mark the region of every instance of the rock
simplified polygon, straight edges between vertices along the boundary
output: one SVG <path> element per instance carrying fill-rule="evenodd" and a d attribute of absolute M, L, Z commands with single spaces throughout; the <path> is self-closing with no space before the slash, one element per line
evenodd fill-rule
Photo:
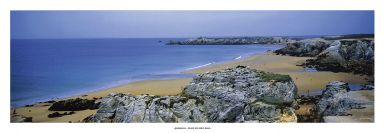
<path fill-rule="evenodd" d="M 123 94 L 116 94 L 102 99 L 102 103 L 99 109 L 95 115 L 89 117 L 84 120 L 86 122 L 123 122 L 127 123 L 138 122 L 201 122 L 205 121 L 203 114 L 201 114 L 200 108 L 203 108 L 201 103 L 200 105 L 195 99 L 188 99 L 184 97 L 176 96 L 161 96 L 163 97 L 146 95 L 135 96 Z"/>
<path fill-rule="evenodd" d="M 239 66 L 234 69 L 228 69 L 221 71 L 205 74 L 200 75 L 194 79 L 190 84 L 186 86 L 183 92 L 184 96 L 192 97 L 203 96 L 208 96 L 226 100 L 231 101 L 239 102 L 244 101 L 249 98 L 256 98 L 272 104 L 290 104 L 293 102 L 296 95 L 297 89 L 294 83 L 289 76 L 276 74 L 268 73 L 262 71 L 254 70 L 241 66 Z M 205 80 L 214 77 L 217 79 L 222 79 L 220 80 Z"/>
<path fill-rule="evenodd" d="M 365 84 L 367 85 L 363 85 L 361 89 L 362 90 L 374 90 L 374 85 L 372 84 Z"/>
<path fill-rule="evenodd" d="M 363 40 L 336 40 L 326 49 L 323 52 L 316 56 L 316 59 L 311 59 L 306 62 L 306 66 L 311 66 L 316 68 L 319 70 L 324 70 L 338 72 L 352 72 L 360 74 L 373 75 L 374 73 L 374 41 L 362 39 Z"/>
<path fill-rule="evenodd" d="M 32 122 L 32 117 L 26 117 L 21 115 L 13 114 L 11 116 L 11 123 L 21 123 L 28 122 Z"/>
<path fill-rule="evenodd" d="M 67 115 L 71 115 L 75 113 L 76 112 L 72 111 L 68 113 L 66 112 L 65 112 L 62 114 L 58 112 L 55 112 L 50 114 L 49 113 L 47 117 L 50 118 L 63 117 L 61 116 Z"/>
<path fill-rule="evenodd" d="M 308 39 L 297 41 L 296 42 L 288 43 L 285 48 L 284 48 L 274 51 L 274 53 L 278 54 L 294 56 L 301 56 L 299 57 L 307 56 L 312 57 L 316 56 L 326 49 L 328 48 L 331 43 L 331 41 L 329 41 L 322 39 L 318 38 L 314 38 L 312 39 Z"/>
<path fill-rule="evenodd" d="M 347 112 L 352 109 L 360 109 L 364 103 L 359 100 L 354 98 L 354 97 L 349 96 L 349 88 L 348 84 L 343 82 L 337 81 L 333 81 L 328 83 L 325 90 L 322 92 L 322 96 L 316 106 L 316 115 L 321 118 L 327 116 L 343 116 L 348 115 Z"/>
<path fill-rule="evenodd" d="M 29 105 L 25 105 L 24 107 L 33 107 L 35 105 L 31 104 L 27 104 Z"/>
<path fill-rule="evenodd" d="M 53 111 L 74 111 L 90 109 L 97 109 L 99 105 L 99 103 L 95 103 L 95 100 L 91 100 L 85 99 L 75 98 L 77 99 L 72 99 L 64 100 L 56 102 L 53 103 L 48 110 Z"/>
<path fill-rule="evenodd" d="M 179 96 L 162 96 L 142 95 L 136 96 L 124 94 L 111 94 L 107 97 L 103 98 L 101 102 L 100 107 L 96 114 L 86 118 L 83 122 L 145 122 L 195 122 L 193 123 L 202 122 L 297 122 L 293 107 L 296 104 L 294 98 L 295 98 L 297 89 L 290 77 L 254 70 L 244 66 L 238 66 L 238 67 L 221 71 L 203 74 L 195 77 L 191 83 L 185 87 L 183 93 Z"/>
<path fill-rule="evenodd" d="M 315 68 L 321 71 L 346 72 L 353 72 L 359 74 L 374 75 L 374 41 L 370 39 L 363 39 L 335 40 L 327 40 L 319 38 L 312 38 L 298 41 L 286 44 L 287 46 L 281 49 L 273 51 L 277 54 L 304 57 L 315 57 L 315 59 L 310 59 L 305 62 L 302 66 L 309 68 Z"/>

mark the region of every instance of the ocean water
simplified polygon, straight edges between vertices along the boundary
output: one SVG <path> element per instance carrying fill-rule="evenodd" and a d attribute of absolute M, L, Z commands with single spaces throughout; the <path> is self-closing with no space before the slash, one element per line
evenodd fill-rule
<path fill-rule="evenodd" d="M 197 68 L 219 63 L 243 58 L 258 53 L 262 53 L 268 50 L 274 50 L 284 47 L 277 45 L 236 45 L 232 46 L 220 45 L 194 46 L 164 45 L 171 39 L 163 38 L 161 39 L 11 39 L 11 106 L 15 107 L 42 101 L 73 95 L 78 95 L 87 92 L 103 89 L 120 85 L 135 81 L 149 79 L 170 79 L 186 77 L 192 77 L 193 75 L 180 74 L 180 71 Z"/>

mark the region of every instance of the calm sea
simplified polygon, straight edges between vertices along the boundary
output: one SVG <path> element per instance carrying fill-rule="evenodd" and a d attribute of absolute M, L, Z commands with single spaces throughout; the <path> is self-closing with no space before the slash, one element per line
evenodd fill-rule
<path fill-rule="evenodd" d="M 11 39 L 11 106 L 15 107 L 40 101 L 80 94 L 87 92 L 103 89 L 128 83 L 134 81 L 150 79 L 170 79 L 186 77 L 193 77 L 189 75 L 180 74 L 181 71 L 190 69 L 242 58 L 249 56 L 256 53 L 262 53 L 268 50 L 273 50 L 283 47 L 276 45 L 238 45 L 228 46 L 224 45 L 192 46 L 165 45 L 170 39 L 161 38 L 163 39 Z"/>

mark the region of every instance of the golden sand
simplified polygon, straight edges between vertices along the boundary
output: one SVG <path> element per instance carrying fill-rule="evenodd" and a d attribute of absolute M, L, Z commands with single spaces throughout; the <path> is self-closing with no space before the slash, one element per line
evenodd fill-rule
<path fill-rule="evenodd" d="M 75 96 L 64 99 L 74 98 L 78 98 L 76 97 L 90 99 L 104 97 L 113 92 L 116 93 L 121 93 L 137 95 L 143 94 L 162 95 L 177 95 L 182 92 L 183 87 L 189 83 L 193 79 L 189 78 L 182 78 L 184 79 L 164 80 L 150 80 L 134 82 L 129 84 L 116 87 L 99 91 L 93 92 L 84 95 L 88 96 Z M 75 111 L 75 114 L 62 116 L 63 117 L 48 118 L 48 114 L 56 112 L 62 113 L 70 111 L 49 111 L 48 109 L 50 104 L 46 103 L 42 103 L 40 104 L 36 104 L 31 107 L 24 107 L 16 108 L 16 113 L 28 117 L 32 117 L 33 122 L 70 122 L 68 121 L 74 122 L 78 122 L 91 115 L 96 113 L 96 110 L 91 110 Z"/>

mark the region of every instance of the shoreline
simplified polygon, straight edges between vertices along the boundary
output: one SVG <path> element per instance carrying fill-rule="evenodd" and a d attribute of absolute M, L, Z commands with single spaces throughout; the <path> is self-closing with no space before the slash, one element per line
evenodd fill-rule
<path fill-rule="evenodd" d="M 298 94 L 302 95 L 309 92 L 319 91 L 325 88 L 326 84 L 331 81 L 337 80 L 353 84 L 362 84 L 367 83 L 367 80 L 371 80 L 373 78 L 365 75 L 359 75 L 351 73 L 341 72 L 336 73 L 334 72 L 326 71 L 306 72 L 302 66 L 297 66 L 303 63 L 308 59 L 311 59 L 311 57 L 300 57 L 277 55 L 270 52 L 266 52 L 265 54 L 255 55 L 250 56 L 250 57 L 237 60 L 220 64 L 216 64 L 201 68 L 181 72 L 187 74 L 199 74 L 216 71 L 223 69 L 234 67 L 238 65 L 243 65 L 248 66 L 254 69 L 281 74 L 289 75 L 295 83 L 298 89 Z"/>
<path fill-rule="evenodd" d="M 293 79 L 298 89 L 297 95 L 302 95 L 310 92 L 322 90 L 329 81 L 338 80 L 350 83 L 363 84 L 367 82 L 366 79 L 370 79 L 370 77 L 357 75 L 350 73 L 336 73 L 324 71 L 316 72 L 306 72 L 302 66 L 296 66 L 302 63 L 310 57 L 299 57 L 276 55 L 270 52 L 265 52 L 263 53 L 256 53 L 249 56 L 231 60 L 221 63 L 209 65 L 195 69 L 181 71 L 180 74 L 201 74 L 203 73 L 221 70 L 227 68 L 234 67 L 238 65 L 245 65 L 255 69 L 282 74 L 287 74 Z M 54 99 L 57 100 L 62 100 L 76 98 L 91 99 L 99 99 L 106 96 L 111 93 L 128 93 L 133 95 L 148 94 L 164 96 L 165 95 L 178 95 L 183 91 L 183 87 L 193 80 L 190 78 L 175 78 L 177 79 L 153 80 L 146 80 L 136 81 L 114 87 L 98 90 L 77 95 L 69 96 L 64 98 Z M 32 117 L 34 122 L 79 122 L 86 117 L 96 113 L 96 110 L 90 110 L 76 111 L 75 115 L 71 115 L 55 118 L 48 118 L 47 115 L 54 112 L 61 112 L 59 111 L 48 111 L 49 104 L 42 102 L 44 103 L 35 103 L 30 107 L 23 106 L 14 108 L 17 114 L 20 114 L 25 116 Z"/>
<path fill-rule="evenodd" d="M 203 68 L 212 66 L 231 62 L 238 61 L 249 58 L 253 56 L 260 55 L 264 54 L 269 51 L 250 53 L 245 53 L 240 55 L 234 56 L 231 60 L 215 61 L 211 62 L 201 65 L 185 68 L 178 69 L 174 70 L 170 70 L 171 74 L 176 75 L 191 75 L 191 77 L 189 76 L 175 76 L 167 78 L 146 78 L 130 80 L 130 81 L 122 83 L 112 83 L 104 85 L 100 87 L 95 87 L 92 89 L 88 89 L 83 91 L 73 92 L 52 97 L 48 98 L 46 98 L 36 99 L 30 102 L 25 102 L 25 104 L 22 104 L 14 106 L 13 107 L 11 103 L 11 108 L 18 108 L 30 105 L 41 103 L 48 101 L 55 100 L 55 101 L 59 100 L 68 99 L 76 97 L 81 97 L 82 95 L 86 95 L 90 93 L 96 93 L 94 92 L 104 91 L 133 83 L 144 81 L 168 80 L 180 79 L 191 78 L 195 76 L 195 74 L 193 73 L 185 73 L 183 72 L 187 71 Z M 257 44 L 260 45 L 267 45 L 269 46 L 274 45 L 278 47 L 278 46 L 282 46 L 284 45 L 276 44 Z M 164 73 L 168 76 L 169 73 Z M 123 79 L 122 81 L 127 81 Z"/>

